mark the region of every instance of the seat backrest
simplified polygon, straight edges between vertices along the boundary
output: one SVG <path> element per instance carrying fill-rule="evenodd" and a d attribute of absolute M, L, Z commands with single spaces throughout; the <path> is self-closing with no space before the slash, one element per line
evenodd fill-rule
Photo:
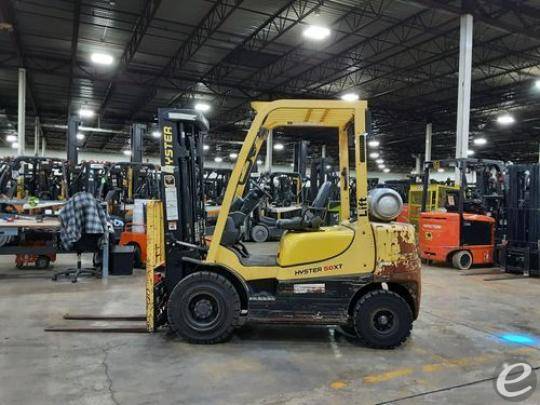
<path fill-rule="evenodd" d="M 332 188 L 332 183 L 329 181 L 325 181 L 321 186 L 318 191 L 317 195 L 312 204 L 312 207 L 317 208 L 325 208 L 328 203 L 330 195 Z"/>

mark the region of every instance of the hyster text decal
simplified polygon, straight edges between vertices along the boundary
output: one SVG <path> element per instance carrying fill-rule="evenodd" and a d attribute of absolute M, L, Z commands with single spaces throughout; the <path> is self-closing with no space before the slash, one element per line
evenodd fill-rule
<path fill-rule="evenodd" d="M 296 276 L 303 275 L 315 274 L 316 273 L 329 271 L 340 270 L 342 269 L 342 264 L 332 264 L 334 265 L 329 265 L 316 267 L 312 268 L 298 270 L 294 271 Z"/>
<path fill-rule="evenodd" d="M 173 147 L 173 130 L 171 126 L 163 126 L 163 135 L 164 157 L 164 161 L 165 165 L 173 165 L 173 158 L 174 154 Z"/>

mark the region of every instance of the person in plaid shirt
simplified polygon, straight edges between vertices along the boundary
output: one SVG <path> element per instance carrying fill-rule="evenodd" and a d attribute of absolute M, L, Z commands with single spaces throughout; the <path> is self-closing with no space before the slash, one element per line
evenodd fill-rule
<path fill-rule="evenodd" d="M 62 247 L 68 251 L 72 249 L 74 243 L 80 239 L 83 233 L 90 234 L 103 234 L 107 231 L 108 221 L 108 216 L 102 205 L 97 201 L 91 193 L 85 192 L 79 192 L 72 196 L 60 212 L 59 217 L 61 225 L 60 232 L 60 239 Z"/>

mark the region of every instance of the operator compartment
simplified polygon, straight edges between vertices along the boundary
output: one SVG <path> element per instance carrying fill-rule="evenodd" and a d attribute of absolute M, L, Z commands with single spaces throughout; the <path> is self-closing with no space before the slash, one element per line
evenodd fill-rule
<path fill-rule="evenodd" d="M 321 261 L 334 257 L 346 251 L 351 244 L 354 238 L 354 232 L 352 229 L 342 225 L 328 227 L 323 227 L 316 231 L 300 232 L 290 231 L 286 231 L 281 239 L 277 261 L 280 267 L 291 266 Z"/>

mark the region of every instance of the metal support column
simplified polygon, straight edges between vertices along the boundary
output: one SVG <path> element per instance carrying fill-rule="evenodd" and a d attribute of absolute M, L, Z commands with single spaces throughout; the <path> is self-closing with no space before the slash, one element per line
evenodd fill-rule
<path fill-rule="evenodd" d="M 473 37 L 473 16 L 469 14 L 461 15 L 460 28 L 460 42 L 459 65 L 458 100 L 457 115 L 456 142 L 456 158 L 466 158 L 468 150 L 469 132 L 470 110 L 471 82 L 472 57 Z M 460 176 L 456 173 L 456 184 L 460 184 Z"/>
<path fill-rule="evenodd" d="M 42 137 L 41 142 L 41 156 L 44 157 L 45 157 L 46 153 L 46 141 L 45 137 Z"/>
<path fill-rule="evenodd" d="M 78 122 L 77 116 L 72 114 L 68 117 L 68 121 L 66 139 L 67 160 L 68 160 L 70 165 L 74 166 L 78 164 L 78 158 L 77 139 L 76 135 L 78 130 L 79 120 Z"/>
<path fill-rule="evenodd" d="M 136 163 L 142 163 L 143 155 L 143 142 L 144 136 L 146 132 L 146 125 L 141 123 L 134 123 L 131 128 L 131 162 Z"/>
<path fill-rule="evenodd" d="M 431 161 L 432 140 L 432 123 L 428 123 L 426 124 L 425 145 L 425 156 L 424 161 Z"/>
<path fill-rule="evenodd" d="M 418 155 L 413 155 L 415 158 L 415 174 L 419 175 L 420 174 L 422 173 L 421 166 L 421 154 L 416 154 Z"/>
<path fill-rule="evenodd" d="M 40 140 L 40 133 L 41 131 L 39 117 L 36 116 L 34 122 L 34 156 L 38 156 L 39 154 Z"/>
<path fill-rule="evenodd" d="M 26 96 L 26 70 L 23 68 L 19 68 L 18 73 L 18 130 L 17 128 L 18 136 L 18 155 L 22 157 L 25 153 L 25 132 L 26 118 L 25 114 Z"/>
<path fill-rule="evenodd" d="M 271 173 L 272 169 L 272 162 L 273 142 L 273 135 L 272 130 L 270 130 L 267 138 L 266 149 L 266 163 L 265 161 L 266 167 L 266 171 L 267 173 Z"/>

